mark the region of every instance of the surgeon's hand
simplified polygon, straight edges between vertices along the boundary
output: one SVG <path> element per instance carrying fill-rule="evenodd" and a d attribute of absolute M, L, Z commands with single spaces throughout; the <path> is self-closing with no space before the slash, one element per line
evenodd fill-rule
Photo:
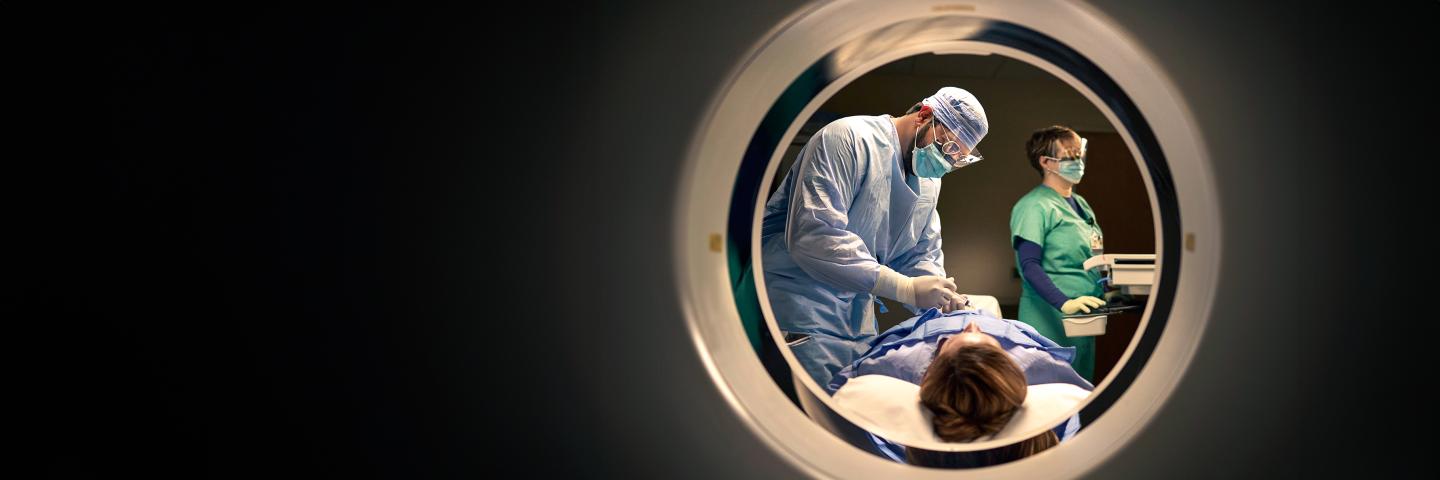
<path fill-rule="evenodd" d="M 914 306 L 921 309 L 936 308 L 946 311 L 953 305 L 962 301 L 960 294 L 956 293 L 957 288 L 953 280 L 931 275 L 912 277 L 912 282 L 914 294 Z"/>
<path fill-rule="evenodd" d="M 1092 308 L 1097 308 L 1105 304 L 1105 300 L 1091 296 L 1082 296 L 1066 301 L 1062 306 L 1060 310 L 1067 315 L 1071 315 L 1079 312 L 1090 313 Z"/>
<path fill-rule="evenodd" d="M 1121 303 L 1129 303 L 1133 302 L 1133 298 L 1129 295 L 1124 294 L 1119 290 L 1111 290 L 1104 293 L 1104 299 L 1108 304 Z"/>
<path fill-rule="evenodd" d="M 967 300 L 957 293 L 954 280 L 931 275 L 911 277 L 899 273 L 881 264 L 877 275 L 876 282 L 871 293 L 922 309 L 937 308 L 944 310 L 958 303 L 963 303 Z"/>
<path fill-rule="evenodd" d="M 941 309 L 943 312 L 947 313 L 967 309 L 973 309 L 973 308 L 967 295 L 957 293 L 946 306 Z M 952 286 L 955 281 L 953 277 L 946 278 L 951 282 Z"/>
<path fill-rule="evenodd" d="M 953 299 L 948 306 L 941 310 L 946 313 L 964 310 L 974 310 L 975 308 L 970 303 L 968 296 L 961 294 L 957 294 L 957 298 Z"/>

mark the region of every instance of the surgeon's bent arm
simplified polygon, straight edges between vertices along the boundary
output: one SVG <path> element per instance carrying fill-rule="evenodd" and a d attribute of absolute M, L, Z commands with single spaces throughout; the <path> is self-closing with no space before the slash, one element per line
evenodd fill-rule
<path fill-rule="evenodd" d="M 814 279 L 844 291 L 867 292 L 873 290 L 880 266 L 860 236 L 847 230 L 848 212 L 855 197 L 858 180 L 863 176 L 865 159 L 857 158 L 847 131 L 836 132 L 824 129 L 816 135 L 819 141 L 807 145 L 800 157 L 801 167 L 795 172 L 798 176 L 791 196 L 786 229 L 786 246 L 796 264 Z"/>

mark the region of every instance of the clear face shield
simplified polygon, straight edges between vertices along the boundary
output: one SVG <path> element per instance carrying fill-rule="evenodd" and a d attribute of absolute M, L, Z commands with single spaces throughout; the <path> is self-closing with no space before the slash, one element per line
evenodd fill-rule
<path fill-rule="evenodd" d="M 1077 161 L 1083 164 L 1086 160 L 1087 153 L 1086 148 L 1088 140 L 1080 136 L 1080 144 L 1078 149 L 1067 149 L 1057 146 L 1054 150 L 1054 155 L 1041 157 L 1051 159 L 1058 162 Z"/>
<path fill-rule="evenodd" d="M 936 132 L 935 139 L 935 143 L 939 149 L 944 155 L 951 165 L 952 169 L 958 169 L 982 161 L 983 157 L 978 150 L 978 147 L 965 152 L 963 147 L 952 134 L 948 132 L 942 136 L 938 130 L 935 129 L 933 116 L 931 130 Z"/>

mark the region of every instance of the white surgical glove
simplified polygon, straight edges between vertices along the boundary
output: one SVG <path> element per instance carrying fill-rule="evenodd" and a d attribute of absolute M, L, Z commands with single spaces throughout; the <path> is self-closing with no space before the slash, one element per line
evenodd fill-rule
<path fill-rule="evenodd" d="M 1062 306 L 1060 310 L 1067 315 L 1071 315 L 1078 312 L 1090 313 L 1092 308 L 1097 308 L 1105 304 L 1105 301 L 1099 298 L 1091 296 L 1082 296 L 1066 301 Z"/>
<path fill-rule="evenodd" d="M 967 295 L 961 294 L 956 294 L 948 306 L 942 310 L 947 313 L 962 310 L 974 310 Z M 950 280 L 953 285 L 955 279 L 951 277 L 947 279 Z"/>
<path fill-rule="evenodd" d="M 956 292 L 957 288 L 952 280 L 932 275 L 913 277 L 915 301 L 912 305 L 921 308 L 938 308 L 948 312 L 950 307 L 961 302 L 960 295 Z"/>
<path fill-rule="evenodd" d="M 893 299 L 922 309 L 935 308 L 946 309 L 956 302 L 961 302 L 959 294 L 955 292 L 956 287 L 952 280 L 930 275 L 915 277 L 908 277 L 882 265 L 874 287 L 871 292 L 880 296 Z"/>

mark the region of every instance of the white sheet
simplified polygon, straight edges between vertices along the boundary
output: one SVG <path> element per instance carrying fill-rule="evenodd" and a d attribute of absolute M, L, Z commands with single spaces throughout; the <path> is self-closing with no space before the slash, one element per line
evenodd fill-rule
<path fill-rule="evenodd" d="M 864 420 L 877 428 L 873 433 L 903 445 L 919 445 L 932 442 L 947 443 L 936 435 L 932 427 L 932 413 L 920 403 L 918 385 L 884 375 L 864 375 L 848 381 L 832 398 L 839 408 Z M 1004 439 L 1043 428 L 1053 428 L 1067 421 L 1069 412 L 1088 396 L 1090 392 L 1070 384 L 1055 383 L 1030 385 L 1025 402 L 1003 429 L 995 434 L 974 440 L 976 442 Z M 1018 441 L 1024 438 L 1013 438 Z"/>

